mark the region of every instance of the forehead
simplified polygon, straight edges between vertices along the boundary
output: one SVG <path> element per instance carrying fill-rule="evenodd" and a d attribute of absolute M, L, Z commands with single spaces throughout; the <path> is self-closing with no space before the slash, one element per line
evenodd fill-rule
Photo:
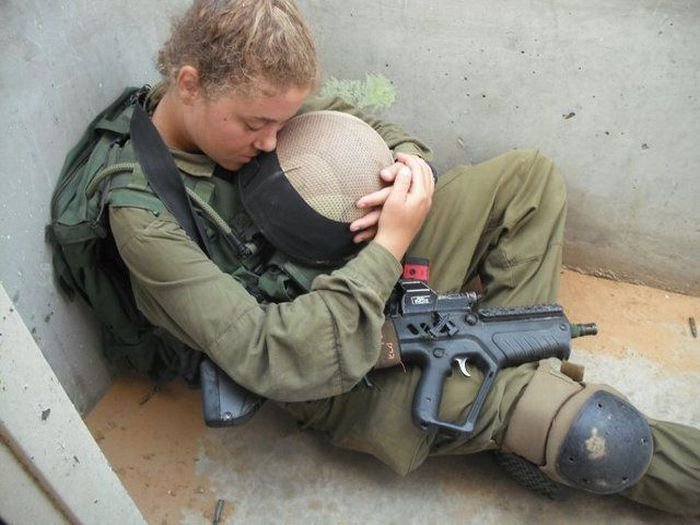
<path fill-rule="evenodd" d="M 266 122 L 280 122 L 288 120 L 296 113 L 310 91 L 309 88 L 291 87 L 271 93 L 260 90 L 250 93 L 242 93 L 234 91 L 222 95 L 212 102 L 222 110 L 242 118 L 259 120 Z"/>

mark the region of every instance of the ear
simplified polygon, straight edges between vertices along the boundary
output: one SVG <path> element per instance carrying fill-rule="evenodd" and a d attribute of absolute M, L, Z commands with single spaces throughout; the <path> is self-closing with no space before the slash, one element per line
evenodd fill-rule
<path fill-rule="evenodd" d="M 184 105 L 192 105 L 196 100 L 202 96 L 198 70 L 194 66 L 186 65 L 179 69 L 176 79 L 176 84 L 179 97 Z"/>

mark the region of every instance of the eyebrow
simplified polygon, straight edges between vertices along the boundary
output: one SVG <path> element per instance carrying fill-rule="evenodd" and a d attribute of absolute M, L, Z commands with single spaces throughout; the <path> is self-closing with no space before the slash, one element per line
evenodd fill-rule
<path fill-rule="evenodd" d="M 287 119 L 280 121 L 271 118 L 259 116 L 251 116 L 246 118 L 248 119 L 246 120 L 253 121 L 258 121 L 266 124 L 275 123 L 286 124 L 290 119 L 291 121 L 291 117 Z"/>
<path fill-rule="evenodd" d="M 271 123 L 278 122 L 274 119 L 269 118 L 265 117 L 255 116 L 250 116 L 249 115 L 248 120 L 252 120 L 259 121 L 266 123 Z"/>

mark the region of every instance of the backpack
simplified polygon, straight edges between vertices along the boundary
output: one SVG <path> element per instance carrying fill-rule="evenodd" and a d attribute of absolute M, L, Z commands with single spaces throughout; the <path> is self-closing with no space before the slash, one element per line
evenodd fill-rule
<path fill-rule="evenodd" d="M 128 270 L 119 255 L 109 227 L 106 198 L 109 179 L 103 171 L 113 146 L 124 143 L 129 137 L 130 116 L 137 99 L 145 93 L 145 89 L 130 87 L 92 121 L 78 143 L 67 155 L 51 200 L 51 222 L 47 227 L 47 239 L 53 247 L 53 263 L 54 273 L 60 287 L 70 299 L 80 296 L 93 311 L 100 326 L 103 352 L 110 363 L 128 365 L 157 382 L 164 382 L 180 375 L 191 382 L 196 382 L 201 354 L 190 349 L 165 331 L 150 324 L 137 308 L 131 288 Z M 102 185 L 102 191 L 92 191 L 95 185 Z"/>

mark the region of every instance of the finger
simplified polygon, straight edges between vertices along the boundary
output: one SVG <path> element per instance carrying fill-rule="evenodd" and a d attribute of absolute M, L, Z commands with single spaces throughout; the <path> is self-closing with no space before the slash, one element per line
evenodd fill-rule
<path fill-rule="evenodd" d="M 426 176 L 426 172 L 431 171 L 428 165 L 424 160 L 417 156 L 408 154 L 398 153 L 397 155 L 397 159 L 410 168 L 413 172 L 422 176 Z"/>
<path fill-rule="evenodd" d="M 367 208 L 381 206 L 385 202 L 391 191 L 391 186 L 389 186 L 377 191 L 362 197 L 357 201 L 356 206 L 359 208 Z"/>
<path fill-rule="evenodd" d="M 374 238 L 377 232 L 377 227 L 372 227 L 362 231 L 353 237 L 353 243 L 360 243 Z"/>
<path fill-rule="evenodd" d="M 407 166 L 411 171 L 414 176 L 414 179 L 421 178 L 425 178 L 425 172 L 422 159 L 416 156 L 412 155 L 402 154 L 397 154 L 397 158 Z"/>
<path fill-rule="evenodd" d="M 350 231 L 355 232 L 359 232 L 362 230 L 375 226 L 378 222 L 381 213 L 380 209 L 376 209 L 371 211 L 362 217 L 354 221 L 350 225 Z"/>
<path fill-rule="evenodd" d="M 396 160 L 400 163 L 404 164 L 408 166 L 416 166 L 422 159 L 415 155 L 403 153 L 396 153 Z"/>
<path fill-rule="evenodd" d="M 408 165 L 411 169 L 412 177 L 410 192 L 412 195 L 421 196 L 426 195 L 428 191 L 428 181 L 424 170 L 421 165 L 420 159 L 415 158 L 415 159 L 409 161 Z"/>
<path fill-rule="evenodd" d="M 435 178 L 431 165 L 424 161 L 422 161 L 424 165 L 425 175 L 429 178 L 431 186 L 434 187 L 435 185 Z"/>
<path fill-rule="evenodd" d="M 411 158 L 416 158 L 417 156 L 405 153 L 399 152 L 398 151 L 395 155 L 395 159 L 400 162 L 405 163 Z"/>
<path fill-rule="evenodd" d="M 380 172 L 380 176 L 383 181 L 389 183 L 393 182 L 399 170 L 404 164 L 400 162 L 396 162 L 390 166 L 383 168 Z"/>
<path fill-rule="evenodd" d="M 428 189 L 431 195 L 433 194 L 435 187 L 436 181 L 431 167 L 428 163 L 424 162 L 425 166 L 424 172 L 425 170 L 426 184 Z"/>
<path fill-rule="evenodd" d="M 395 182 L 391 188 L 391 192 L 388 198 L 391 199 L 398 199 L 405 200 L 411 187 L 413 178 L 410 170 L 406 166 L 405 168 L 400 169 L 397 175 Z"/>
<path fill-rule="evenodd" d="M 414 173 L 419 174 L 424 180 L 424 187 L 432 194 L 435 185 L 435 181 L 432 170 L 429 164 L 421 158 L 414 155 L 398 153 L 396 158 L 407 164 Z"/>

